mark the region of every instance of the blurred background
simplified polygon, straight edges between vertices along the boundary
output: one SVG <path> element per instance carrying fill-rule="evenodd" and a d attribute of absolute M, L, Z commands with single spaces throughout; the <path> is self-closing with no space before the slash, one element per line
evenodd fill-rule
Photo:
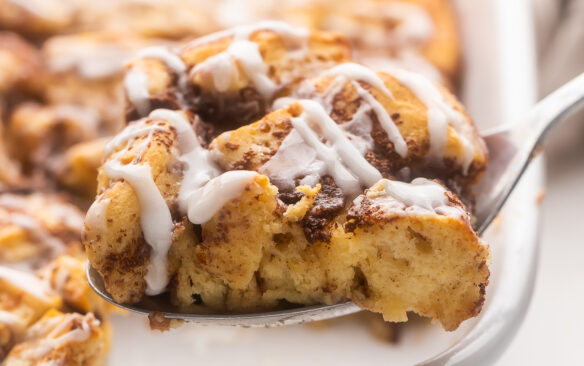
<path fill-rule="evenodd" d="M 584 110 L 573 115 L 559 130 L 552 133 L 546 145 L 547 187 L 545 196 L 542 202 L 541 248 L 534 296 L 523 325 L 510 347 L 499 361 L 500 365 L 532 364 L 537 365 L 557 364 L 561 365 L 578 364 L 582 362 L 581 350 L 584 321 L 578 314 L 584 307 L 584 288 L 581 283 L 584 278 L 584 267 L 581 262 L 584 257 L 584 214 L 581 209 L 584 204 Z M 542 97 L 584 71 L 584 0 L 533 0 L 538 51 L 539 93 Z"/>

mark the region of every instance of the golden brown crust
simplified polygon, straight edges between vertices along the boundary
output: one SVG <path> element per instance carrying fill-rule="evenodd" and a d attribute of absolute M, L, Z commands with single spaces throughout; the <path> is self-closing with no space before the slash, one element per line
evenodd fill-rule
<path fill-rule="evenodd" d="M 348 298 L 370 310 L 382 312 L 387 321 L 404 321 L 406 311 L 413 311 L 440 321 L 447 330 L 455 329 L 461 321 L 476 315 L 484 298 L 484 288 L 488 282 L 488 249 L 478 238 L 467 219 L 436 215 L 422 216 L 351 210 L 331 205 L 333 181 L 327 180 L 315 191 L 302 186 L 297 200 L 288 201 L 265 176 L 259 175 L 246 188 L 241 196 L 228 203 L 202 225 L 195 225 L 177 215 L 169 258 L 170 287 L 174 304 L 187 311 L 200 311 L 200 305 L 219 311 L 243 312 L 274 307 L 281 300 L 299 304 L 334 303 Z M 91 263 L 103 276 L 108 290 L 117 301 L 132 303 L 142 300 L 145 290 L 144 278 L 150 258 L 150 252 L 140 225 L 140 206 L 132 186 L 123 180 L 110 180 L 102 169 L 100 176 L 100 195 L 95 204 L 105 204 L 103 227 L 90 220 L 86 222 L 86 246 Z M 271 156 L 289 131 L 290 119 L 303 113 L 301 105 L 294 104 L 268 115 L 261 121 L 218 137 L 210 146 L 223 152 L 223 168 L 233 169 L 232 164 L 257 171 L 266 160 L 261 156 Z M 134 149 L 143 144 L 148 133 L 131 141 L 121 163 L 149 163 L 158 188 L 170 207 L 174 207 L 180 175 L 172 174 L 176 140 L 174 129 L 164 121 L 149 118 L 144 120 L 146 125 L 157 123 L 160 128 L 150 135 L 151 140 L 141 159 L 136 160 Z M 403 282 L 409 293 L 385 285 L 387 276 Z M 464 207 L 455 195 L 448 194 L 450 205 L 464 212 Z M 322 220 L 316 228 L 307 230 L 311 217 Z M 327 212 L 327 217 L 319 216 L 313 212 Z M 432 276 L 438 273 L 442 276 L 439 282 Z M 107 159 L 116 159 L 115 152 Z M 407 249 L 412 245 L 419 251 Z"/>
<path fill-rule="evenodd" d="M 149 95 L 149 110 L 160 108 L 175 109 L 179 107 L 199 114 L 205 121 L 212 122 L 219 131 L 235 128 L 258 119 L 265 114 L 274 99 L 279 95 L 286 94 L 288 89 L 303 79 L 331 66 L 348 60 L 350 56 L 350 48 L 347 40 L 336 33 L 315 31 L 308 36 L 306 53 L 300 60 L 294 55 L 303 44 L 290 46 L 285 37 L 269 29 L 264 30 L 260 29 L 250 35 L 249 40 L 256 43 L 267 70 L 269 79 L 277 85 L 275 94 L 268 96 L 262 95 L 242 70 L 242 65 L 234 66 L 239 69 L 236 80 L 232 80 L 228 90 L 217 91 L 211 77 L 206 71 L 193 72 L 194 68 L 227 49 L 233 41 L 233 37 L 228 36 L 205 43 L 186 44 L 178 53 L 186 68 L 184 74 L 178 75 L 162 61 L 150 58 L 135 59 L 128 67 L 128 73 L 139 71 L 147 76 L 147 83 Z M 129 121 L 141 116 L 131 102 L 127 100 L 126 114 Z M 180 79 L 187 77 L 187 86 L 180 85 Z M 295 42 L 303 43 L 303 39 Z"/>
<path fill-rule="evenodd" d="M 129 183 L 122 180 L 110 180 L 102 168 L 99 172 L 98 179 L 98 196 L 95 202 L 108 201 L 103 217 L 105 228 L 86 228 L 84 241 L 88 257 L 92 264 L 103 276 L 108 290 L 119 302 L 135 302 L 142 297 L 145 286 L 144 279 L 150 255 L 150 248 L 146 243 L 143 237 L 140 223 L 140 205 L 137 196 Z M 177 196 L 178 188 L 177 182 L 180 177 L 180 171 L 168 169 L 174 164 L 172 149 L 177 149 L 174 145 L 176 137 L 174 132 L 166 122 L 151 121 L 148 123 L 162 123 L 161 127 L 167 129 L 153 133 L 149 147 L 140 157 L 131 149 L 122 157 L 122 162 L 126 164 L 131 162 L 135 159 L 141 164 L 149 164 L 156 184 L 163 194 L 165 199 L 170 200 Z M 138 146 L 148 136 L 143 136 L 134 142 L 133 146 Z"/>

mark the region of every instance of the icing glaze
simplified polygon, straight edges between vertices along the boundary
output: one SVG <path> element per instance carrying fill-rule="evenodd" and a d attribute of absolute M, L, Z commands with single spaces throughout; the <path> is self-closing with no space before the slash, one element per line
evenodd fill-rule
<path fill-rule="evenodd" d="M 178 198 L 179 208 L 183 214 L 187 212 L 187 207 L 190 196 L 203 185 L 220 173 L 210 156 L 210 152 L 201 146 L 199 140 L 189 122 L 179 113 L 169 110 L 159 109 L 154 111 L 150 115 L 151 118 L 157 118 L 165 120 L 171 123 L 176 130 L 181 153 L 179 160 L 185 164 L 185 168 L 179 192 Z"/>
<path fill-rule="evenodd" d="M 240 197 L 246 186 L 251 183 L 258 173 L 251 171 L 228 171 L 211 180 L 202 187 L 194 191 L 189 195 L 188 202 L 188 217 L 190 221 L 196 224 L 202 224 L 210 220 L 225 204 L 234 199 Z"/>
<path fill-rule="evenodd" d="M 110 198 L 103 198 L 99 195 L 87 211 L 85 219 L 85 224 L 90 227 L 101 231 L 106 230 L 107 226 L 106 215 L 106 211 L 109 204 L 111 200 Z"/>
<path fill-rule="evenodd" d="M 131 103 L 135 106 L 136 110 L 140 116 L 144 116 L 148 113 L 150 106 L 150 95 L 148 85 L 148 76 L 135 68 L 131 68 L 124 78 L 124 88 Z M 183 75 L 186 70 L 186 66 L 180 57 L 167 48 L 160 46 L 146 48 L 138 52 L 137 58 L 152 58 L 160 60 L 176 74 L 179 75 L 179 86 L 184 83 Z"/>
<path fill-rule="evenodd" d="M 146 294 L 151 295 L 161 294 L 165 289 L 168 283 L 168 274 L 167 253 L 171 244 L 172 233 L 174 226 L 168 206 L 157 187 L 152 177 L 150 166 L 146 164 L 139 165 L 133 164 L 122 165 L 117 160 L 107 162 L 104 166 L 105 172 L 110 179 L 123 179 L 131 185 L 136 193 L 141 207 L 141 225 L 145 240 L 152 249 L 148 270 L 145 277 L 146 285 Z"/>
<path fill-rule="evenodd" d="M 259 170 L 280 181 L 302 176 L 309 177 L 302 183 L 313 184 L 323 175 L 330 174 L 346 195 L 354 196 L 360 192 L 363 185 L 370 186 L 381 178 L 381 174 L 371 165 L 367 161 L 347 136 L 347 132 L 334 122 L 319 103 L 311 100 L 295 100 L 287 98 L 283 98 L 277 101 L 276 105 L 285 105 L 295 101 L 303 107 L 303 112 L 300 116 L 290 119 L 294 129 L 285 139 L 275 155 Z M 327 143 L 321 142 L 322 138 L 326 139 Z"/>
<path fill-rule="evenodd" d="M 148 76 L 142 72 L 132 68 L 126 75 L 124 79 L 124 89 L 129 100 L 135 108 L 139 115 L 143 116 L 147 114 L 150 107 L 150 103 L 149 101 L 150 95 L 148 87 Z"/>
<path fill-rule="evenodd" d="M 468 214 L 460 204 L 453 203 L 450 199 L 445 188 L 441 185 L 425 178 L 416 178 L 410 183 L 383 179 L 378 182 L 381 186 L 381 190 L 375 189 L 367 191 L 366 197 L 371 200 L 373 206 L 377 207 L 387 213 L 397 212 L 420 216 L 439 215 L 443 215 L 468 220 Z M 362 195 L 355 200 L 354 205 L 358 208 L 363 201 L 364 196 Z"/>
<path fill-rule="evenodd" d="M 249 174 L 228 172 L 221 175 L 208 150 L 203 148 L 189 121 L 181 113 L 164 109 L 158 109 L 150 113 L 149 117 L 134 122 L 109 142 L 105 149 L 107 156 L 126 143 L 125 148 L 114 154 L 104 165 L 105 174 L 111 179 L 123 179 L 132 186 L 139 200 L 141 213 L 140 220 L 145 241 L 153 249 L 145 278 L 147 295 L 155 295 L 164 291 L 169 282 L 167 257 L 172 241 L 172 234 L 174 226 L 168 205 L 153 179 L 149 164 L 137 164 L 138 158 L 128 164 L 123 164 L 118 160 L 136 138 L 147 135 L 132 151 L 138 156 L 144 153 L 148 146 L 154 132 L 165 129 L 153 120 L 159 119 L 167 122 L 175 129 L 180 153 L 178 158 L 185 166 L 177 200 L 180 212 L 187 215 L 199 224 L 206 222 L 227 202 L 242 192 L 238 188 L 245 182 L 249 182 Z M 88 212 L 88 226 L 97 228 L 104 224 L 102 219 L 105 215 L 104 211 L 109 203 L 97 200 Z M 214 197 L 210 202 L 207 197 Z"/>
<path fill-rule="evenodd" d="M 233 41 L 225 51 L 210 57 L 193 68 L 192 74 L 200 73 L 210 75 L 217 91 L 223 92 L 229 90 L 237 80 L 239 71 L 235 63 L 237 61 L 246 77 L 248 77 L 260 94 L 267 98 L 271 97 L 276 90 L 276 85 L 267 75 L 267 68 L 260 53 L 258 45 L 252 41 L 238 39 Z"/>
<path fill-rule="evenodd" d="M 372 70 L 364 66 L 354 63 L 343 63 L 328 70 L 323 73 L 323 76 L 343 76 L 350 80 L 357 80 L 365 82 L 382 92 L 389 98 L 393 99 L 393 95 L 386 87 L 384 83 L 378 75 Z"/>
<path fill-rule="evenodd" d="M 336 76 L 325 91 L 321 101 L 329 114 L 332 113 L 334 98 L 348 82 L 355 88 L 362 101 L 367 104 L 376 116 L 379 123 L 386 132 L 396 151 L 402 157 L 406 158 L 408 150 L 407 145 L 399 130 L 381 103 L 368 91 L 361 86 L 357 81 L 361 81 L 366 83 L 377 89 L 387 97 L 393 100 L 393 96 L 379 76 L 373 71 L 364 66 L 353 63 L 344 63 L 328 70 L 323 73 L 324 76 Z M 298 93 L 301 97 L 315 94 L 314 86 L 310 83 L 304 83 Z M 366 111 L 360 110 L 361 114 Z"/>

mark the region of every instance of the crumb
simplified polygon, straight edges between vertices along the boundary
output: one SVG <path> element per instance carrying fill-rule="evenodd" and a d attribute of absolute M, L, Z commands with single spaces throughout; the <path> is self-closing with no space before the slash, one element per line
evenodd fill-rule
<path fill-rule="evenodd" d="M 536 199 L 535 197 L 536 202 L 538 205 L 542 203 L 546 195 L 546 190 L 543 188 L 541 188 L 536 195 Z"/>
<path fill-rule="evenodd" d="M 149 326 L 151 330 L 157 330 L 162 332 L 167 331 L 171 329 L 181 327 L 184 321 L 177 319 L 170 319 L 165 317 L 163 313 L 157 312 L 153 312 L 148 315 Z"/>

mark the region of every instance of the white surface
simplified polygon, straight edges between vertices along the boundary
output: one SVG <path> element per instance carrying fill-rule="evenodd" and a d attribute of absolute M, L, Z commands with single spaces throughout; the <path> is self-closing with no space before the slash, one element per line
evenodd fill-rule
<path fill-rule="evenodd" d="M 137 316 L 119 317 L 115 321 L 110 365 L 157 365 L 161 364 L 188 365 L 203 362 L 244 365 L 271 364 L 371 364 L 375 363 L 410 364 L 422 361 L 447 349 L 466 337 L 459 345 L 465 346 L 447 358 L 452 362 L 471 364 L 492 362 L 507 345 L 521 322 L 524 308 L 530 297 L 532 274 L 528 271 L 536 253 L 533 244 L 536 230 L 537 208 L 534 198 L 539 190 L 542 172 L 540 163 L 529 170 L 512 201 L 488 235 L 493 251 L 492 275 L 484 311 L 480 317 L 466 322 L 455 332 L 448 333 L 435 326 L 419 323 L 407 325 L 401 343 L 394 345 L 374 340 L 365 324 L 350 319 L 342 319 L 322 329 L 315 329 L 302 325 L 271 329 L 251 329 L 190 326 L 162 334 L 145 331 L 145 321 Z M 532 103 L 535 95 L 533 53 L 527 0 L 506 1 L 500 0 L 473 2 L 461 0 L 456 2 L 460 9 L 467 61 L 463 99 L 479 125 L 484 128 L 509 121 L 522 115 Z M 519 273 L 514 268 L 524 268 Z"/>

